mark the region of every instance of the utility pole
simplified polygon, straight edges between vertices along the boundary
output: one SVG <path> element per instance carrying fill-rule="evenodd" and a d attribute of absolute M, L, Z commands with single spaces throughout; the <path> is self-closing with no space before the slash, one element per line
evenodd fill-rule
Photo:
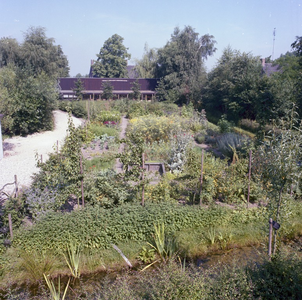
<path fill-rule="evenodd" d="M 274 59 L 274 52 L 275 40 L 276 28 L 274 28 L 273 35 L 273 45 L 272 58 L 272 62 Z"/>

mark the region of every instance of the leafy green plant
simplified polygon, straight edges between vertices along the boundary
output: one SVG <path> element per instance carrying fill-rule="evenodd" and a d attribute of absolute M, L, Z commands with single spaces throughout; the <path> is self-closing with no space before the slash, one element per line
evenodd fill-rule
<path fill-rule="evenodd" d="M 67 244 L 66 255 L 63 251 L 63 255 L 68 266 L 70 270 L 71 274 L 74 278 L 79 278 L 81 273 L 80 272 L 81 252 L 81 246 L 72 241 L 68 241 L 70 242 Z"/>
<path fill-rule="evenodd" d="M 212 245 L 214 244 L 217 238 L 216 235 L 216 231 L 214 227 L 210 227 L 207 231 L 206 237 L 207 239 L 210 243 Z"/>
<path fill-rule="evenodd" d="M 66 285 L 65 289 L 63 293 L 62 298 L 61 297 L 61 293 L 60 276 L 58 279 L 58 291 L 56 288 L 54 282 L 50 279 L 47 277 L 50 275 L 47 275 L 43 274 L 45 281 L 50 292 L 50 294 L 53 300 L 64 300 L 67 292 L 68 286 L 69 288 L 70 278 L 69 279 Z"/>
<path fill-rule="evenodd" d="M 230 122 L 226 119 L 226 115 L 222 115 L 220 120 L 219 120 L 217 125 L 218 125 L 219 128 L 221 133 L 227 133 L 231 132 L 232 128 L 233 126 L 234 128 L 234 124 L 231 122 Z"/>
<path fill-rule="evenodd" d="M 165 263 L 170 259 L 176 256 L 179 251 L 179 246 L 177 242 L 175 237 L 170 235 L 170 236 L 165 233 L 165 227 L 164 223 L 163 223 L 156 225 L 154 224 L 154 230 L 153 238 L 152 242 L 148 242 L 147 244 L 153 249 L 154 249 L 157 254 L 159 258 L 144 268 L 144 270 L 152 265 L 157 262 L 161 262 Z"/>
<path fill-rule="evenodd" d="M 113 121 L 117 123 L 119 123 L 121 119 L 121 116 L 120 112 L 116 111 L 102 111 L 96 116 L 95 120 L 96 122 L 100 122 L 101 124 L 107 121 Z"/>
<path fill-rule="evenodd" d="M 294 108 L 288 112 L 287 119 L 281 119 L 277 125 L 266 138 L 266 141 L 259 147 L 259 151 L 257 153 L 258 163 L 258 167 L 267 191 L 270 196 L 269 203 L 270 218 L 271 216 L 275 222 L 281 223 L 286 220 L 290 212 L 287 205 L 288 199 L 286 196 L 287 190 L 291 190 L 292 186 L 297 184 L 301 177 L 301 168 L 298 162 L 301 162 L 302 152 L 300 145 L 302 145 L 302 131 L 301 124 L 297 127 L 297 123 Z M 276 254 L 277 244 L 277 232 L 275 229 L 274 234 L 273 254 Z"/>
<path fill-rule="evenodd" d="M 138 260 L 139 259 L 144 263 L 152 263 L 155 259 L 155 250 L 156 249 L 152 248 L 151 249 L 144 246 L 143 246 L 138 256 Z"/>

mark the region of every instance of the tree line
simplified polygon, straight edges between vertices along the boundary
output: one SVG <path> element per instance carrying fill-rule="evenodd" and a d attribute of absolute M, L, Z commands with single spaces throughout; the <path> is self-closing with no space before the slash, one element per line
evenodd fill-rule
<path fill-rule="evenodd" d="M 272 62 L 267 58 L 266 60 L 279 68 L 274 74 L 266 75 L 259 57 L 227 47 L 213 69 L 208 73 L 205 67 L 205 60 L 217 50 L 215 37 L 208 34 L 200 35 L 190 26 L 185 26 L 182 30 L 176 26 L 169 41 L 161 48 L 157 49 L 146 46 L 142 58 L 135 60 L 134 72 L 135 78 L 158 78 L 157 96 L 158 100 L 176 103 L 180 105 L 193 105 L 197 110 L 205 109 L 209 118 L 216 122 L 222 118 L 237 123 L 242 119 L 256 120 L 261 124 L 266 124 L 272 120 L 282 118 L 295 105 L 299 113 L 302 114 L 302 88 L 300 83 L 302 78 L 302 37 L 298 37 L 290 46 L 292 51 L 288 52 Z M 57 78 L 69 76 L 68 61 L 60 45 L 56 45 L 54 39 L 46 37 L 45 28 L 39 27 L 30 27 L 24 35 L 24 42 L 18 43 L 16 39 L 4 37 L 0 39 L 0 111 L 4 116 L 2 123 L 2 128 L 5 134 L 27 134 L 42 130 L 52 129 L 52 110 L 55 109 L 59 94 Z M 104 42 L 92 67 L 94 77 L 120 78 L 127 77 L 127 64 L 131 57 L 123 43 L 124 39 L 119 34 L 115 34 Z M 82 87 L 80 77 L 74 92 L 80 96 Z M 133 86 L 133 92 L 139 97 L 139 86 Z M 110 97 L 112 91 L 109 87 L 103 87 Z"/>

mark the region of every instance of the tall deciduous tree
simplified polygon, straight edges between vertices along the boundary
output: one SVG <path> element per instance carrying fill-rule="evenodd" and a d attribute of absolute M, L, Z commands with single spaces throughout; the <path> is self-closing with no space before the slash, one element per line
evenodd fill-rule
<path fill-rule="evenodd" d="M 93 72 L 94 76 L 98 77 L 109 78 L 123 78 L 127 77 L 127 62 L 132 56 L 127 52 L 128 48 L 123 45 L 123 38 L 117 34 L 114 34 L 113 36 L 106 40 L 103 46 L 100 50 L 99 54 L 97 54 L 98 59 L 93 65 Z"/>
<path fill-rule="evenodd" d="M 64 77 L 68 76 L 69 71 L 68 62 L 66 57 L 63 53 L 61 46 L 54 44 L 54 38 L 46 38 L 45 28 L 41 27 L 30 27 L 28 31 L 25 34 L 24 38 L 25 38 L 21 48 L 22 50 L 22 67 L 25 67 L 33 72 L 33 74 L 39 74 L 42 72 L 46 73 L 47 75 L 55 78 L 60 77 Z"/>
<path fill-rule="evenodd" d="M 19 63 L 20 59 L 21 51 L 20 47 L 16 39 L 3 37 L 5 38 L 0 38 L 0 68 L 7 66 L 10 64 L 15 64 Z"/>
<path fill-rule="evenodd" d="M 136 74 L 138 78 L 154 78 L 155 76 L 157 61 L 158 57 L 157 54 L 157 50 L 153 48 L 154 49 L 149 49 L 148 45 L 146 44 L 145 43 L 144 53 L 142 59 L 136 61 L 135 67 L 134 67 Z"/>
<path fill-rule="evenodd" d="M 291 44 L 292 49 L 294 50 L 296 55 L 298 59 L 298 64 L 297 73 L 295 77 L 295 94 L 296 102 L 298 105 L 298 110 L 301 118 L 302 114 L 302 87 L 301 83 L 302 79 L 302 35 L 301 37 L 297 36 L 296 39 L 296 41 Z"/>
<path fill-rule="evenodd" d="M 269 77 L 264 74 L 260 60 L 260 58 L 249 53 L 244 53 L 227 47 L 223 52 L 222 56 L 219 60 L 217 65 L 209 75 L 207 84 L 204 93 L 203 104 L 208 112 L 216 117 L 220 117 L 221 114 L 226 114 L 229 119 L 237 122 L 239 119 L 246 118 L 257 120 L 261 123 L 266 123 L 270 120 L 279 118 L 283 116 L 287 110 L 292 105 L 291 86 L 287 80 L 280 80 L 280 74 L 274 74 Z"/>
<path fill-rule="evenodd" d="M 207 34 L 200 37 L 198 33 L 196 33 L 192 27 L 187 26 L 182 30 L 176 27 L 170 41 L 162 48 L 158 50 L 158 58 L 156 68 L 156 77 L 161 79 L 160 81 L 158 89 L 160 100 L 168 100 L 172 102 L 178 102 L 187 104 L 191 101 L 198 101 L 200 97 L 200 93 L 202 78 L 205 73 L 204 69 L 203 62 L 208 56 L 213 54 L 216 50 L 214 37 Z"/>
<path fill-rule="evenodd" d="M 255 57 L 248 53 L 240 53 L 239 51 L 231 49 L 231 47 L 227 47 L 223 52 L 222 58 L 221 56 L 216 67 L 209 75 L 209 83 L 207 87 L 207 92 L 205 96 L 204 103 L 206 107 L 211 113 L 216 111 L 222 114 L 227 114 L 228 118 L 236 121 L 240 118 L 246 118 L 255 119 L 256 113 L 253 104 L 254 99 L 258 97 L 258 89 L 259 82 L 263 76 L 261 63 L 259 57 Z"/>

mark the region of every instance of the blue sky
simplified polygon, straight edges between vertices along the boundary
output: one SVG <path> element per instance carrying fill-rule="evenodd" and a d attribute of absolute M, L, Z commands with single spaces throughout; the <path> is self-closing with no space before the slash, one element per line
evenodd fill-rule
<path fill-rule="evenodd" d="M 273 32 L 276 27 L 274 58 L 278 58 L 281 54 L 291 50 L 290 46 L 297 36 L 302 36 L 302 0 L 167 0 L 93 0 L 0 0 L 0 37 L 12 37 L 22 42 L 24 33 L 31 26 L 41 26 L 46 28 L 46 35 L 55 39 L 55 43 L 61 45 L 68 59 L 71 77 L 79 73 L 83 75 L 89 73 L 90 59 L 95 59 L 105 40 L 116 33 L 124 37 L 124 43 L 133 59 L 142 57 L 145 43 L 151 48 L 162 48 L 170 38 L 176 25 L 182 29 L 185 25 L 190 25 L 201 35 L 208 33 L 214 36 L 217 42 L 216 46 L 218 50 L 206 63 L 208 71 L 214 66 L 225 48 L 229 45 L 234 49 L 244 52 L 250 52 L 254 55 L 265 57 L 273 54 Z"/>

